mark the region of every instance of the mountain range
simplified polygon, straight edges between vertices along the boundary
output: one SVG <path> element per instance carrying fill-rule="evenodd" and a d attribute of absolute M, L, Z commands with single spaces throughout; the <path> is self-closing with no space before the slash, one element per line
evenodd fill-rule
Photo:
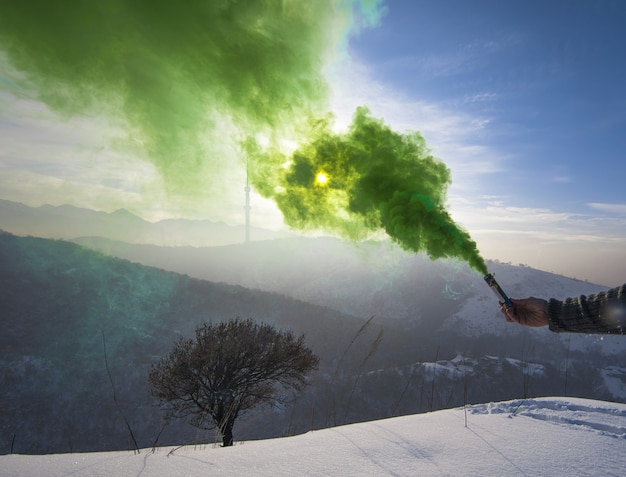
<path fill-rule="evenodd" d="M 117 241 L 107 237 L 70 236 L 75 242 L 0 234 L 0 325 L 0 388 L 7 390 L 0 395 L 0 452 L 39 453 L 131 448 L 126 420 L 142 446 L 204 442 L 211 438 L 181 422 L 166 423 L 150 395 L 146 377 L 152 363 L 167 352 L 178 337 L 191 335 L 199 323 L 245 316 L 304 334 L 308 345 L 321 357 L 321 365 L 306 391 L 241 418 L 235 425 L 235 439 L 277 437 L 335 425 L 427 411 L 460 405 L 524 397 L 561 395 L 626 402 L 626 344 L 622 337 L 550 333 L 548 329 L 528 329 L 504 322 L 496 298 L 478 274 L 456 261 L 432 261 L 381 241 L 353 244 L 330 238 L 284 238 L 211 247 L 168 247 Z M 519 266 L 489 261 L 489 267 L 509 296 L 564 297 L 597 292 L 604 287 Z"/>
<path fill-rule="evenodd" d="M 131 243 L 148 243 L 172 246 L 184 245 L 197 246 L 212 246 L 240 243 L 245 241 L 245 226 L 231 226 L 224 223 L 205 220 L 167 219 L 156 222 L 149 222 L 122 208 L 110 213 L 82 208 L 70 205 L 30 207 L 16 202 L 0 199 L 0 229 L 18 235 L 28 235 L 59 239 L 69 239 L 86 236 L 96 236 Z M 263 240 L 289 236 L 283 232 L 276 232 L 251 226 L 250 235 L 251 240 Z"/>

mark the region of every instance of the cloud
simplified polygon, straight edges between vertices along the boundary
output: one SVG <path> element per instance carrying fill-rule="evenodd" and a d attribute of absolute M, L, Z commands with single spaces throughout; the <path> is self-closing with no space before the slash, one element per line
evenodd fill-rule
<path fill-rule="evenodd" d="M 590 243 L 626 243 L 623 231 L 626 227 L 626 218 L 604 217 L 577 211 L 559 211 L 546 208 L 524 207 L 510 202 L 516 200 L 510 197 L 486 196 L 471 199 L 452 196 L 450 202 L 450 208 L 453 216 L 479 239 L 478 235 L 485 236 L 508 236 L 515 234 L 535 240 L 537 244 L 549 242 L 571 242 L 576 241 Z"/>
<path fill-rule="evenodd" d="M 602 203 L 588 203 L 587 206 L 593 209 L 606 213 L 618 215 L 622 215 L 626 216 L 626 204 Z"/>
<path fill-rule="evenodd" d="M 499 99 L 500 95 L 496 93 L 490 92 L 482 92 L 480 93 L 468 94 L 463 97 L 460 104 L 468 104 L 490 102 Z"/>
<path fill-rule="evenodd" d="M 518 198 L 507 196 L 493 196 L 474 197 L 467 195 L 463 197 L 453 196 L 450 201 L 450 210 L 453 218 L 470 232 L 484 258 L 526 264 L 535 268 L 591 281 L 609 286 L 625 282 L 623 264 L 626 259 L 626 216 L 600 216 L 582 211 L 558 210 L 547 208 L 525 207 L 516 205 Z"/>
<path fill-rule="evenodd" d="M 573 178 L 569 176 L 555 176 L 551 178 L 552 183 L 553 182 L 560 183 L 569 183 L 573 182 Z"/>
<path fill-rule="evenodd" d="M 438 52 L 425 55 L 411 55 L 395 56 L 381 62 L 380 66 L 385 69 L 409 71 L 413 74 L 428 78 L 441 78 L 464 74 L 475 71 L 483 66 L 491 55 L 497 54 L 520 41 L 519 36 L 508 34 L 498 34 L 491 39 L 476 39 L 467 41 L 463 40 L 452 44 L 438 43 Z"/>
<path fill-rule="evenodd" d="M 25 176 L 39 176 L 37 182 L 42 186 L 47 179 L 52 183 L 65 180 L 87 188 L 99 185 L 114 184 L 120 192 L 138 192 L 140 188 L 156 178 L 154 168 L 138 159 L 111 148 L 107 144 L 112 137 L 124 135 L 122 131 L 96 118 L 86 118 L 63 120 L 51 112 L 41 103 L 27 99 L 21 99 L 0 94 L 2 101 L 7 107 L 0 110 L 0 165 L 7 180 L 14 174 Z M 39 197 L 46 188 L 30 191 Z"/>

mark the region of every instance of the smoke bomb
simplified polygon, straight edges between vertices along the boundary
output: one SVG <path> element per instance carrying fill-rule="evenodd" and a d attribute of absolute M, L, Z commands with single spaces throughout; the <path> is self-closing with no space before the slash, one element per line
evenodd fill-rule
<path fill-rule="evenodd" d="M 513 305 L 510 299 L 497 282 L 492 274 L 489 273 L 484 276 L 484 279 L 488 286 L 491 288 L 498 298 L 500 303 L 502 303 L 508 307 L 512 307 Z"/>

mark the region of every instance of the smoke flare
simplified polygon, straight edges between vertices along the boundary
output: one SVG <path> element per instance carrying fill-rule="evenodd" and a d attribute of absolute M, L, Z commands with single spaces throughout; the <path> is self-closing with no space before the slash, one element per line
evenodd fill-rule
<path fill-rule="evenodd" d="M 327 118 L 311 123 L 307 142 L 303 144 L 288 158 L 277 148 L 263 149 L 253 142 L 246 143 L 246 151 L 255 165 L 251 177 L 253 185 L 264 195 L 275 200 L 283 214 L 288 225 L 302 229 L 322 229 L 338 233 L 352 239 L 362 239 L 372 232 L 382 228 L 390 237 L 404 248 L 415 252 L 424 251 L 432 258 L 454 257 L 466 261 L 473 268 L 484 275 L 488 272 L 486 266 L 469 234 L 454 222 L 445 208 L 447 188 L 451 181 L 450 172 L 445 164 L 431 156 L 420 133 L 401 134 L 394 132 L 381 121 L 371 117 L 367 108 L 359 107 L 347 133 L 334 133 L 331 129 L 332 118 Z"/>
<path fill-rule="evenodd" d="M 129 134 L 121 144 L 141 153 L 155 165 L 171 193 L 202 196 L 217 185 L 229 169 L 243 165 L 227 162 L 220 153 L 228 142 L 246 161 L 253 187 L 263 195 L 275 200 L 289 226 L 300 228 L 322 228 L 356 240 L 380 228 L 407 250 L 426 251 L 431 258 L 458 257 L 485 275 L 486 267 L 469 235 L 455 224 L 445 209 L 445 197 L 451 174 L 445 165 L 431 157 L 420 134 L 397 134 L 360 107 L 347 134 L 334 134 L 330 127 L 332 118 L 321 116 L 327 111 L 328 86 L 321 70 L 346 42 L 346 36 L 360 27 L 374 25 L 384 12 L 379 0 L 229 0 L 173 2 L 169 0 L 25 0 L 3 2 L 0 18 L 0 45 L 8 61 L 24 76 L 4 79 L 6 84 L 20 83 L 11 91 L 36 91 L 37 98 L 64 117 L 97 115 L 121 124 Z M 301 133 L 300 145 L 291 158 L 280 152 L 279 144 L 286 131 Z M 268 136 L 271 147 L 261 148 L 254 138 Z"/>

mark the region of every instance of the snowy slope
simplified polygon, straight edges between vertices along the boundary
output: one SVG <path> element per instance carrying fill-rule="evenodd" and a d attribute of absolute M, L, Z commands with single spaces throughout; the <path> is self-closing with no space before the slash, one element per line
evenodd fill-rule
<path fill-rule="evenodd" d="M 596 293 L 607 288 L 596 284 L 570 279 L 527 267 L 521 267 L 489 262 L 490 270 L 494 274 L 506 293 L 512 298 L 523 298 L 531 296 L 547 299 L 551 298 L 562 299 Z M 475 288 L 475 293 L 464 301 L 461 310 L 447 323 L 448 327 L 455 325 L 466 336 L 479 336 L 489 332 L 504 335 L 518 333 L 520 328 L 512 326 L 503 319 L 497 304 L 497 298 L 487 286 Z"/>
<path fill-rule="evenodd" d="M 223 449 L 212 445 L 175 448 L 144 449 L 141 453 L 117 452 L 37 456 L 11 455 L 0 456 L 0 475 L 5 477 L 52 476 L 136 476 L 149 477 L 214 475 L 235 476 L 380 476 L 449 475 L 514 476 L 521 475 L 544 476 L 566 475 L 621 476 L 626 468 L 626 404 L 571 398 L 541 398 L 493 403 L 331 428 L 293 437 L 237 443 L 234 447 Z"/>

